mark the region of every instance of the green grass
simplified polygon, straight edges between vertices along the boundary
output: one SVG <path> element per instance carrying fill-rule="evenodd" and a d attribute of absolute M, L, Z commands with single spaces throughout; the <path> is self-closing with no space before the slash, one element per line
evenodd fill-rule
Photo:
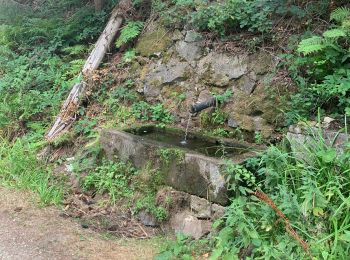
<path fill-rule="evenodd" d="M 1 140 L 0 145 L 0 184 L 6 186 L 21 189 L 31 190 L 38 194 L 41 205 L 57 204 L 61 204 L 64 195 L 62 182 L 54 178 L 46 165 L 42 164 L 37 160 L 35 147 L 27 142 L 24 138 L 19 138 L 12 144 L 5 140 Z"/>

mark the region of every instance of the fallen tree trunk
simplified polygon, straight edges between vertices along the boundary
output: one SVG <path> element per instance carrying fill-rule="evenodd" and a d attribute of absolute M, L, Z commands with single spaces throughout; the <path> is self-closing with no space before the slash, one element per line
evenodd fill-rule
<path fill-rule="evenodd" d="M 125 13 L 131 8 L 131 4 L 130 0 L 121 0 L 117 6 L 112 12 L 112 14 L 103 32 L 97 41 L 93 50 L 86 61 L 82 70 L 83 76 L 87 76 L 93 71 L 98 68 L 117 33 L 123 22 Z M 86 84 L 83 80 L 81 82 L 74 85 L 63 105 L 60 112 L 55 121 L 52 127 L 46 135 L 46 140 L 50 141 L 54 139 L 63 132 L 69 128 L 75 120 L 77 111 L 81 101 L 85 94 Z"/>
<path fill-rule="evenodd" d="M 112 14 L 111 18 L 107 24 L 103 32 L 99 38 L 95 46 L 95 47 L 86 61 L 82 71 L 84 75 L 98 68 L 100 64 L 103 59 L 106 52 L 109 49 L 110 45 L 119 29 L 123 21 L 123 19 L 117 12 L 114 14 Z"/>

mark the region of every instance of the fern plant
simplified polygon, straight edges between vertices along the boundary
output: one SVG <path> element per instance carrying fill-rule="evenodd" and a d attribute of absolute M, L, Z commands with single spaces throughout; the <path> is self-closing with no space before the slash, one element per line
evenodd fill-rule
<path fill-rule="evenodd" d="M 87 46 L 86 45 L 78 44 L 77 45 L 66 47 L 63 49 L 63 53 L 64 52 L 71 56 L 76 56 L 84 54 L 87 50 Z"/>
<path fill-rule="evenodd" d="M 126 25 L 121 31 L 120 35 L 117 41 L 116 42 L 116 47 L 119 48 L 124 44 L 125 44 L 136 38 L 141 32 L 142 29 L 144 25 L 144 23 L 140 21 L 129 21 Z"/>
<path fill-rule="evenodd" d="M 298 52 L 299 52 L 305 55 L 308 55 L 322 51 L 328 48 L 334 49 L 334 50 L 339 52 L 343 52 L 343 48 L 346 47 L 338 43 L 338 39 L 346 39 L 350 38 L 350 9 L 345 7 L 341 7 L 334 10 L 331 14 L 330 19 L 337 23 L 336 27 L 328 30 L 323 33 L 323 37 L 319 36 L 313 36 L 309 38 L 305 39 L 301 41 L 298 47 Z"/>
<path fill-rule="evenodd" d="M 335 23 L 321 35 L 317 35 L 304 39 L 299 43 L 297 51 L 303 55 L 295 58 L 292 66 L 289 67 L 292 74 L 299 86 L 299 93 L 293 96 L 291 103 L 292 110 L 297 111 L 302 116 L 309 115 L 317 112 L 318 108 L 322 108 L 328 113 L 341 115 L 350 113 L 350 103 L 349 99 L 350 89 L 349 85 L 350 69 L 350 9 L 345 7 L 340 7 L 330 14 L 330 19 Z"/>
<path fill-rule="evenodd" d="M 312 37 L 302 40 L 299 44 L 298 48 L 298 52 L 300 52 L 304 54 L 304 55 L 308 55 L 322 50 L 327 47 L 326 46 L 324 43 L 323 38 L 319 36 L 312 36 Z"/>
<path fill-rule="evenodd" d="M 350 8 L 344 7 L 340 7 L 336 9 L 331 13 L 330 20 L 333 20 L 339 23 L 343 23 L 344 22 L 350 18 Z"/>

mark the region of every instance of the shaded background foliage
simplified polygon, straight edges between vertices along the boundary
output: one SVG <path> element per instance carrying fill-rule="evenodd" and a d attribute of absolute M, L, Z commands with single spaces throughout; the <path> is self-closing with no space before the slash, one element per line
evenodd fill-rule
<path fill-rule="evenodd" d="M 35 121 L 44 125 L 48 124 L 57 113 L 60 103 L 79 73 L 82 63 L 81 58 L 85 57 L 90 46 L 96 39 L 104 27 L 109 11 L 116 1 L 108 1 L 103 10 L 96 12 L 93 5 L 88 1 L 77 0 L 71 1 L 62 1 L 22 1 L 19 5 L 14 2 L 0 2 L 0 78 L 0 98 L 2 105 L 0 109 L 0 128 L 12 135 L 19 129 L 25 130 L 29 127 L 27 123 Z"/>

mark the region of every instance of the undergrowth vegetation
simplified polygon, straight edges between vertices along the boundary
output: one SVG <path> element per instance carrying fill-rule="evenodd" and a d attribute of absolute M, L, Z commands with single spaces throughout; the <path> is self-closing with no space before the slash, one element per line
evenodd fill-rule
<path fill-rule="evenodd" d="M 81 179 L 81 185 L 84 190 L 93 194 L 108 195 L 109 200 L 112 204 L 116 204 L 121 201 L 130 206 L 132 214 L 136 215 L 141 211 L 145 211 L 153 216 L 159 221 L 165 221 L 168 217 L 168 212 L 164 207 L 156 204 L 156 193 L 164 184 L 162 173 L 156 169 L 152 169 L 149 165 L 141 169 L 137 169 L 129 163 L 125 163 L 120 160 L 115 162 L 104 159 L 100 162 L 96 157 L 99 152 L 98 147 L 93 153 L 80 155 L 85 157 L 85 160 L 77 159 L 73 167 L 75 174 L 78 174 L 82 172 L 88 172 L 87 176 Z M 81 166 L 87 164 L 90 166 L 81 168 Z M 87 163 L 92 160 L 93 160 L 93 163 Z M 86 151 L 94 151 L 90 149 Z"/>
<path fill-rule="evenodd" d="M 158 58 L 164 61 L 170 58 L 157 53 L 150 57 L 140 57 L 133 45 L 144 29 L 159 19 L 166 30 L 179 29 L 194 30 L 210 38 L 223 42 L 247 40 L 244 36 L 257 36 L 256 42 L 248 38 L 247 47 L 266 48 L 268 52 L 283 50 L 284 69 L 295 85 L 295 91 L 289 96 L 290 108 L 286 114 L 286 126 L 301 120 L 314 120 L 317 112 L 339 119 L 350 114 L 350 8 L 345 1 L 234 0 L 224 1 L 187 0 L 152 1 L 152 17 L 148 22 L 128 19 L 113 47 L 124 54 L 109 59 L 111 67 L 96 74 L 96 83 L 89 90 L 88 100 L 79 108 L 77 121 L 69 132 L 50 144 L 56 152 L 91 141 L 72 157 L 48 161 L 36 155 L 47 143 L 42 140 L 47 129 L 59 111 L 60 105 L 72 85 L 81 79 L 81 69 L 92 46 L 102 31 L 111 9 L 118 1 L 106 1 L 105 10 L 96 11 L 88 0 L 58 1 L 49 0 L 44 2 L 28 1 L 20 8 L 14 3 L 0 3 L 0 183 L 10 187 L 32 190 L 38 194 L 42 205 L 60 204 L 69 190 L 65 185 L 66 179 L 58 174 L 53 174 L 52 167 L 66 160 L 69 172 L 79 180 L 80 189 L 92 196 L 106 195 L 110 204 L 125 203 L 134 215 L 144 211 L 163 221 L 170 217 L 166 205 L 158 205 L 156 199 L 157 192 L 164 184 L 164 173 L 150 165 L 138 170 L 130 164 L 117 159 L 112 162 L 103 158 L 98 142 L 100 127 L 123 127 L 151 122 L 161 127 L 182 121 L 171 113 L 189 100 L 187 93 L 176 90 L 170 105 L 157 98 L 146 99 L 137 85 L 137 79 L 130 78 L 128 72 L 138 69 Z M 320 130 L 312 133 L 314 142 L 298 147 L 298 151 L 291 149 L 288 142 L 271 146 L 263 153 L 239 166 L 228 160 L 223 167 L 231 196 L 225 215 L 214 224 L 214 232 L 205 239 L 195 241 L 180 234 L 163 249 L 158 259 L 187 259 L 200 258 L 221 259 L 346 259 L 350 254 L 350 187 L 349 146 L 341 152 L 327 143 Z M 223 103 L 229 102 L 234 93 L 221 89 L 219 94 L 212 93 L 218 105 L 210 111 L 202 112 L 198 117 L 200 127 L 213 136 L 245 138 L 239 127 L 227 128 L 230 116 L 224 109 Z M 180 149 L 162 149 L 156 154 L 164 166 L 184 162 L 184 152 Z M 286 50 L 278 44 L 279 30 L 288 30 L 293 27 L 297 44 Z M 251 131 L 256 144 L 265 143 L 264 134 L 259 131 Z M 132 1 L 136 7 L 144 1 Z M 210 52 L 212 47 L 209 43 L 205 50 Z"/>
<path fill-rule="evenodd" d="M 329 4 L 329 0 L 315 1 L 299 1 L 277 0 L 259 1 L 261 0 L 240 0 L 218 1 L 213 2 L 201 0 L 197 1 L 193 0 L 156 1 L 154 3 L 155 12 L 159 12 L 166 26 L 180 28 L 187 23 L 189 23 L 199 30 L 213 32 L 223 37 L 229 36 L 233 32 L 238 32 L 247 31 L 255 33 L 267 33 L 271 31 L 276 20 L 281 17 L 286 17 L 291 16 L 298 20 L 308 21 L 316 15 L 320 17 L 326 15 Z"/>
<path fill-rule="evenodd" d="M 350 238 L 349 195 L 349 161 L 350 153 L 348 149 L 342 155 L 327 145 L 321 134 L 316 132 L 314 136 L 314 141 L 301 147 L 299 152 L 292 151 L 285 145 L 270 148 L 259 157 L 247 161 L 244 166 L 236 165 L 229 161 L 226 162 L 225 170 L 233 195 L 230 206 L 226 208 L 225 216 L 214 224 L 217 232 L 212 240 L 202 240 L 202 244 L 208 249 L 202 253 L 211 252 L 210 259 L 285 259 L 300 259 L 304 258 L 327 259 L 346 259 L 350 252 L 349 240 Z M 172 244 L 165 248 L 158 259 L 168 259 L 172 256 L 190 260 L 198 242 L 182 238 L 176 244 Z"/>
<path fill-rule="evenodd" d="M 26 131 L 28 122 L 37 121 L 47 125 L 57 113 L 62 100 L 71 86 L 77 79 L 84 61 L 82 60 L 88 51 L 89 45 L 100 33 L 107 17 L 105 11 L 96 13 L 91 6 L 82 6 L 81 1 L 48 1 L 46 4 L 35 9 L 28 5 L 25 9 L 20 9 L 10 15 L 6 12 L 11 11 L 11 4 L 1 3 L 0 10 L 0 73 L 1 77 L 0 84 L 0 98 L 2 105 L 0 109 L 0 128 L 12 138 L 15 131 Z"/>
<path fill-rule="evenodd" d="M 321 35 L 313 35 L 301 41 L 297 49 L 300 55 L 294 54 L 286 56 L 292 65 L 288 68 L 292 76 L 298 85 L 298 92 L 292 96 L 291 105 L 291 110 L 288 117 L 292 121 L 300 117 L 307 119 L 314 114 L 321 108 L 322 112 L 337 117 L 350 113 L 349 92 L 350 88 L 349 51 L 350 27 L 350 9 L 346 7 L 341 7 L 333 11 L 330 16 L 331 23 L 328 30 L 324 31 Z"/>

